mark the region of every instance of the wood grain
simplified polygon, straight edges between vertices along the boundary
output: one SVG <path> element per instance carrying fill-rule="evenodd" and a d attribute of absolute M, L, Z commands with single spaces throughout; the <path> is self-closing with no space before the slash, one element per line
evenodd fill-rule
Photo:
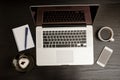
<path fill-rule="evenodd" d="M 105 4 L 101 4 L 99 8 L 93 25 L 94 33 L 94 52 L 95 64 L 91 66 L 68 66 L 48 67 L 39 67 L 35 66 L 33 70 L 29 71 L 30 72 L 22 73 L 16 72 L 11 63 L 15 55 L 19 53 L 17 50 L 17 47 L 15 43 L 13 35 L 11 30 L 12 28 L 26 24 L 26 23 L 30 25 L 30 28 L 35 42 L 35 29 L 34 24 L 32 19 L 31 14 L 29 10 L 28 5 L 31 5 L 30 1 L 29 3 L 27 5 L 22 2 L 15 5 L 9 3 L 9 5 L 5 4 L 5 3 L 0 5 L 1 6 L 0 9 L 0 33 L 0 57 L 0 80 L 120 80 L 120 4 Z M 114 36 L 115 40 L 114 42 L 101 42 L 97 37 L 97 33 L 100 28 L 104 26 L 108 26 L 112 28 L 114 32 Z M 113 54 L 110 59 L 108 63 L 105 68 L 103 68 L 97 65 L 96 62 L 104 46 L 107 46 L 113 49 L 114 50 Z M 32 49 L 24 52 L 26 52 L 32 54 L 35 58 L 35 48 Z M 65 3 L 72 3 L 74 1 L 69 1 L 65 0 Z M 111 0 L 107 1 L 106 2 L 106 3 L 109 2 L 109 3 L 113 1 Z M 31 1 L 33 4 L 38 2 Z M 44 1 L 40 3 L 46 3 Z M 45 1 L 47 2 L 51 2 L 49 1 Z M 100 0 L 97 1 L 100 2 Z M 85 3 L 84 0 L 83 3 Z M 49 3 L 52 4 L 52 3 L 53 2 Z M 79 2 L 78 0 L 76 1 Z"/>

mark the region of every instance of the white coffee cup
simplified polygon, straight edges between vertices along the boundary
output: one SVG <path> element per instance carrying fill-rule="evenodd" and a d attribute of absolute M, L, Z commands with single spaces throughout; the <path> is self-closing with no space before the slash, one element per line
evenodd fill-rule
<path fill-rule="evenodd" d="M 111 41 L 109 42 L 114 41 L 114 37 L 113 39 L 114 34 L 112 28 L 108 27 L 104 26 L 106 27 L 102 27 L 99 31 L 98 33 L 98 37 L 101 41 L 106 42 L 108 42 Z M 110 35 L 109 38 L 105 39 L 102 37 L 102 31 L 104 31 L 105 30 L 109 32 L 108 34 Z"/>

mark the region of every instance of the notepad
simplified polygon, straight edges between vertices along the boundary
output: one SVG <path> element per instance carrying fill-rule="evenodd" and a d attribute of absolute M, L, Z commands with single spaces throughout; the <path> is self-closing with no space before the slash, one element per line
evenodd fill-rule
<path fill-rule="evenodd" d="M 29 26 L 27 23 L 26 25 L 20 26 L 12 29 L 13 34 L 15 39 L 16 44 L 19 52 L 27 49 L 33 48 L 35 46 L 33 40 L 30 30 Z"/>

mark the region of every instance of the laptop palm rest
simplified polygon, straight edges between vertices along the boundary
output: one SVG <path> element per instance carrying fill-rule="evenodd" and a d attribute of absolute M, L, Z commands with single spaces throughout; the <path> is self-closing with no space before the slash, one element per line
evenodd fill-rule
<path fill-rule="evenodd" d="M 66 64 L 73 63 L 73 51 L 69 50 L 57 50 L 56 53 L 56 62 L 59 64 L 68 65 Z"/>

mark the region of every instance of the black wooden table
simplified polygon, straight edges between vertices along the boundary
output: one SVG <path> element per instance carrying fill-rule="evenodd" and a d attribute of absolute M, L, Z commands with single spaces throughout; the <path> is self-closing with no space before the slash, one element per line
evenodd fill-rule
<path fill-rule="evenodd" d="M 11 2 L 11 0 L 7 2 L 4 2 L 6 1 L 0 3 L 0 80 L 120 80 L 120 4 L 118 4 L 120 1 L 116 2 L 114 1 L 116 0 L 108 0 L 104 2 L 91 0 L 93 1 L 87 0 L 83 1 L 75 0 L 70 1 L 68 0 L 59 0 L 61 1 L 56 0 L 50 1 L 51 0 L 45 1 L 46 0 L 41 1 L 39 0 L 35 1 L 29 0 L 28 2 L 24 1 L 19 1 Z M 35 66 L 31 71 L 24 73 L 20 73 L 16 71 L 15 70 L 12 64 L 12 60 L 16 54 L 19 54 L 18 50 L 17 52 L 17 47 L 14 39 L 13 34 L 11 29 L 25 24 L 29 24 L 32 34 L 35 43 L 35 27 L 30 11 L 29 6 L 31 5 L 50 4 L 78 4 L 80 3 L 100 3 L 100 5 L 96 16 L 93 24 L 94 34 L 94 58 L 95 64 L 90 66 L 64 66 L 54 67 L 56 66 L 50 67 L 39 67 Z M 101 42 L 97 37 L 97 33 L 100 28 L 104 26 L 108 26 L 112 28 L 114 32 L 114 36 L 115 40 L 114 42 Z M 96 64 L 96 60 L 97 60 L 100 54 L 100 53 L 104 46 L 107 46 L 113 49 L 114 51 L 106 67 L 104 68 L 101 67 Z M 35 48 L 32 48 L 32 49 L 24 51 L 24 52 L 29 53 L 34 56 L 34 60 L 35 58 Z"/>

